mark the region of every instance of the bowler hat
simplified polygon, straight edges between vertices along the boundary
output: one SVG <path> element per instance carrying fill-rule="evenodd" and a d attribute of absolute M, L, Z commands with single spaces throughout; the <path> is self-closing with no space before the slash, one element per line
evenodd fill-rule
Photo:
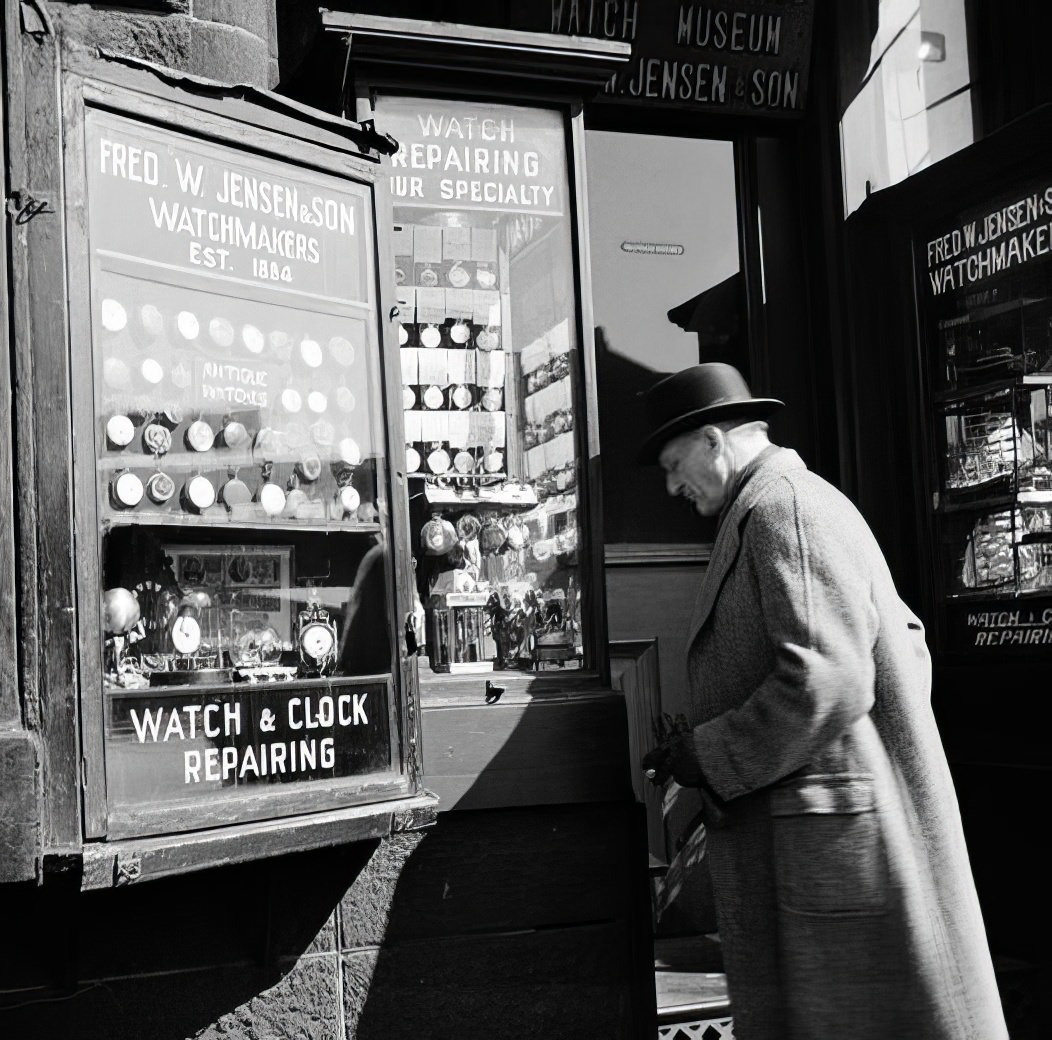
<path fill-rule="evenodd" d="M 650 387 L 645 396 L 645 418 L 648 432 L 639 453 L 640 463 L 656 462 L 665 444 L 674 437 L 707 424 L 738 418 L 748 421 L 765 418 L 784 405 L 779 399 L 753 397 L 744 377 L 732 365 L 716 362 L 699 364 L 663 378 Z"/>

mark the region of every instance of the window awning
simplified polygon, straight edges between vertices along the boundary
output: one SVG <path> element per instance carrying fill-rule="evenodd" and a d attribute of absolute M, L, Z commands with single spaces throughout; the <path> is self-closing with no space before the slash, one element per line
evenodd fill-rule
<path fill-rule="evenodd" d="M 418 75 L 421 69 L 481 73 L 508 78 L 536 80 L 588 93 L 599 89 L 630 60 L 631 43 L 543 33 L 321 10 L 324 30 L 347 36 L 351 61 L 404 69 Z"/>

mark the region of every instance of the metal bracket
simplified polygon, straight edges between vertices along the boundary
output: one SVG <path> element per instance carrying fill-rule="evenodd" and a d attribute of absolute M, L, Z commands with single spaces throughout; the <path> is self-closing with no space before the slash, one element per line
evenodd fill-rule
<path fill-rule="evenodd" d="M 429 828 L 437 822 L 438 800 L 434 794 L 426 790 L 419 792 L 430 799 L 428 802 L 393 814 L 391 822 L 391 833 L 399 833 L 410 832 Z"/>
<path fill-rule="evenodd" d="M 399 142 L 389 134 L 376 131 L 374 120 L 361 120 L 360 125 L 363 132 L 360 136 L 364 138 L 364 146 L 383 155 L 393 155 L 398 151 Z"/>
<path fill-rule="evenodd" d="M 136 854 L 126 854 L 118 853 L 115 862 L 115 871 L 114 884 L 118 887 L 134 883 L 141 878 L 142 868 L 141 857 Z"/>

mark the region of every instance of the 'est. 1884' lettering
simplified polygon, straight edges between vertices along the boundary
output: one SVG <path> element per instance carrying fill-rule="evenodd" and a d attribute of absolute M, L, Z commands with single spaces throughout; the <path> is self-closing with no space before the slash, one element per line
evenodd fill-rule
<path fill-rule="evenodd" d="M 253 274 L 259 278 L 270 281 L 292 282 L 291 270 L 289 265 L 281 265 L 275 261 L 270 261 L 260 257 L 253 257 Z"/>

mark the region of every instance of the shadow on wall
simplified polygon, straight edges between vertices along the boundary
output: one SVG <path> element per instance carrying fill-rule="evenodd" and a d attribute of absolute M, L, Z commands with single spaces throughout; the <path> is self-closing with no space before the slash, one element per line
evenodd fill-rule
<path fill-rule="evenodd" d="M 388 1040 L 390 1036 L 517 1040 L 536 1037 L 645 1036 L 652 1021 L 653 1000 L 648 915 L 646 826 L 642 808 L 631 801 L 624 702 L 619 697 L 543 700 L 507 691 L 497 703 L 486 704 L 482 680 L 477 705 L 426 711 L 422 733 L 428 783 L 450 809 L 410 847 L 383 845 L 370 868 L 382 885 L 358 885 L 344 901 L 345 997 L 349 1034 L 360 1040 Z M 382 886 L 390 914 L 381 935 L 360 930 L 357 902 Z"/>
<path fill-rule="evenodd" d="M 644 392 L 667 373 L 655 371 L 639 364 L 610 347 L 606 330 L 600 327 L 595 329 L 597 362 L 597 394 L 601 450 L 600 458 L 603 489 L 603 536 L 605 544 L 688 544 L 712 540 L 712 532 L 683 499 L 671 499 L 666 493 L 663 473 L 658 466 L 638 464 L 636 458 L 647 429 L 643 401 Z"/>
<path fill-rule="evenodd" d="M 348 1032 L 359 1040 L 387 1040 L 391 1037 L 503 1038 L 645 1035 L 635 1027 L 641 1016 L 639 954 L 631 899 L 633 864 L 638 842 L 627 807 L 606 805 L 470 811 L 443 816 L 435 829 L 425 835 L 404 864 L 391 863 L 390 920 L 376 953 L 360 947 L 363 936 L 347 933 L 346 940 L 360 948 L 345 954 Z M 344 912 L 345 930 L 354 917 Z"/>
<path fill-rule="evenodd" d="M 79 877 L 68 877 L 64 885 L 26 886 L 0 891 L 5 934 L 1 959 L 0 1034 L 15 1040 L 133 1040 L 181 1040 L 188 1037 L 250 1037 L 267 1040 L 293 1036 L 341 1039 L 335 909 L 378 850 L 376 841 L 333 850 L 320 850 L 100 892 L 79 893 Z"/>
<path fill-rule="evenodd" d="M 620 786 L 603 767 L 595 773 L 605 785 L 608 802 L 447 812 L 428 830 L 97 892 L 81 893 L 79 877 L 0 890 L 4 940 L 0 963 L 0 1035 L 17 1040 L 167 1040 L 235 1038 L 258 1040 L 387 1040 L 392 1036 L 516 1039 L 540 1036 L 635 1036 L 646 1007 L 650 956 L 646 914 L 646 836 L 640 808 L 627 800 L 627 775 Z M 586 733 L 553 738 L 552 708 L 526 705 L 484 772 L 464 787 L 467 800 L 486 801 L 475 791 L 517 789 L 519 800 L 528 799 L 527 773 L 550 772 L 551 790 L 576 791 L 576 779 L 594 763 Z M 461 735 L 477 756 L 487 754 L 486 726 L 507 708 L 492 704 Z"/>

